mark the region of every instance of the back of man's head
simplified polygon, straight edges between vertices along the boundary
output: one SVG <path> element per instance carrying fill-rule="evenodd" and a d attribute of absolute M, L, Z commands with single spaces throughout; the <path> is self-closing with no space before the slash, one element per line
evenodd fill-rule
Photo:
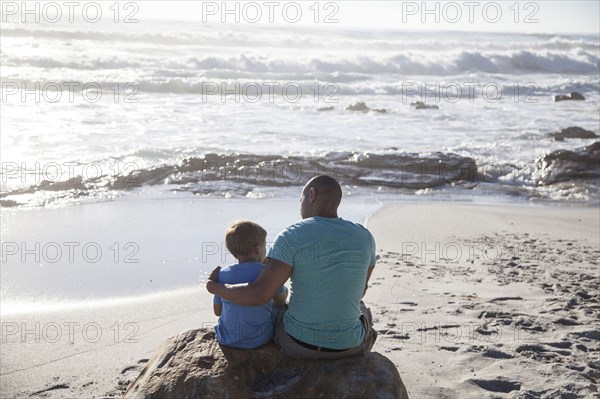
<path fill-rule="evenodd" d="M 340 184 L 332 177 L 328 175 L 319 175 L 314 177 L 308 182 L 304 188 L 304 194 L 307 194 L 312 187 L 316 191 L 320 202 L 328 208 L 335 210 L 338 208 L 342 198 L 342 190 Z"/>

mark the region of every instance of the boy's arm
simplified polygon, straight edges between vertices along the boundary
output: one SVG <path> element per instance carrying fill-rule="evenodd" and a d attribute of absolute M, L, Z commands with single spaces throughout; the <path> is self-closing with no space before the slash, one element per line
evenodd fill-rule
<path fill-rule="evenodd" d="M 281 307 L 285 305 L 286 304 L 286 300 L 288 295 L 288 291 L 287 287 L 284 286 L 283 288 L 285 289 L 284 291 L 276 295 L 273 299 L 274 304 L 279 307 Z"/>
<path fill-rule="evenodd" d="M 216 316 L 220 316 L 222 312 L 222 304 L 213 304 L 213 307 L 214 313 Z"/>
<path fill-rule="evenodd" d="M 265 267 L 255 281 L 251 283 L 235 284 L 217 284 L 220 267 L 215 268 L 209 277 L 206 286 L 208 291 L 230 302 L 247 306 L 256 306 L 265 304 L 274 297 L 279 289 L 287 280 L 291 276 L 293 269 L 291 265 L 273 258 L 269 258 Z"/>

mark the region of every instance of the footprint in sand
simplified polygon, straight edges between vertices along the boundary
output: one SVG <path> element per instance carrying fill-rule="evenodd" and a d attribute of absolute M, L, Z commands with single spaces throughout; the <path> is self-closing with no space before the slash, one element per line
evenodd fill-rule
<path fill-rule="evenodd" d="M 124 374 L 131 371 L 138 371 L 142 369 L 144 364 L 148 362 L 150 360 L 145 358 L 143 359 L 138 360 L 137 364 L 125 367 L 125 368 L 121 370 L 121 374 Z"/>
<path fill-rule="evenodd" d="M 512 391 L 520 389 L 521 385 L 520 383 L 502 379 L 490 380 L 470 379 L 469 382 L 475 384 L 481 388 L 488 391 L 495 392 L 508 393 Z"/>
<path fill-rule="evenodd" d="M 56 384 L 45 389 L 41 390 L 35 392 L 30 395 L 31 396 L 37 395 L 44 394 L 47 392 L 60 389 L 68 389 L 70 388 L 69 385 L 65 384 Z M 42 395 L 45 396 L 47 395 Z"/>

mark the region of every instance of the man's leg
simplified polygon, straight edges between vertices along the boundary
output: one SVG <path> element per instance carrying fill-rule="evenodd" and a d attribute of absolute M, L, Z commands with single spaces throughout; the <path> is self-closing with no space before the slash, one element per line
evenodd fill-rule
<path fill-rule="evenodd" d="M 287 310 L 287 305 L 280 310 L 275 328 L 274 341 L 284 355 L 298 359 L 318 359 L 321 352 L 313 351 L 298 344 L 287 334 L 284 327 L 283 318 L 284 315 Z"/>
<path fill-rule="evenodd" d="M 283 317 L 287 309 L 287 305 L 282 309 L 277 320 L 275 331 L 274 340 L 284 355 L 298 359 L 339 359 L 362 354 L 369 352 L 372 348 L 377 336 L 376 331 L 372 329 L 372 317 L 369 309 L 361 302 L 361 321 L 365 329 L 365 341 L 360 345 L 354 348 L 339 352 L 328 352 L 311 350 L 300 345 L 296 342 L 286 333 L 283 322 Z"/>

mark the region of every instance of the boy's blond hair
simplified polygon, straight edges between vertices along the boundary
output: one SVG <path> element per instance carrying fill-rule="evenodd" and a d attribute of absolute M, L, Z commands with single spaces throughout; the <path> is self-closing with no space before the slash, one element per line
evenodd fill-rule
<path fill-rule="evenodd" d="M 229 227 L 226 232 L 225 237 L 226 246 L 230 253 L 237 259 L 250 255 L 256 245 L 261 244 L 265 242 L 267 234 L 266 230 L 256 223 L 249 221 L 243 220 L 236 222 Z"/>

